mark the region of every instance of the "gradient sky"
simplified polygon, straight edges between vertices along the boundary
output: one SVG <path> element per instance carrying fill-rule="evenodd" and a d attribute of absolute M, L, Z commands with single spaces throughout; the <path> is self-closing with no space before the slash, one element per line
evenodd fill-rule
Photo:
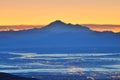
<path fill-rule="evenodd" d="M 44 25 L 54 21 L 55 20 L 59 20 L 57 19 L 64 21 L 64 22 L 68 22 L 76 24 L 120 24 L 120 0 L 0 0 L 0 25 L 8 25 L 25 24 L 33 24 L 31 25 L 39 24 Z"/>

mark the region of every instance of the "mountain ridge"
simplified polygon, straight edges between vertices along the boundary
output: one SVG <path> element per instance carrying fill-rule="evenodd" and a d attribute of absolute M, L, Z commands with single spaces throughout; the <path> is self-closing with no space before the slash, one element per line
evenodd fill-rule
<path fill-rule="evenodd" d="M 31 30 L 40 29 L 46 27 L 50 25 L 51 25 L 55 24 L 53 25 L 58 24 L 65 25 L 77 27 L 85 28 L 95 32 L 104 33 L 105 32 L 109 32 L 117 34 L 119 34 L 120 32 L 116 32 L 116 33 L 112 31 L 100 31 L 92 30 L 91 28 L 86 26 L 87 25 L 74 24 L 68 23 L 68 24 L 60 20 L 55 20 L 57 21 L 54 21 L 47 25 L 46 26 L 42 26 L 38 27 L 39 26 L 34 27 L 34 26 L 29 28 L 28 25 L 26 29 L 19 29 L 21 30 L 17 29 L 15 29 L 11 30 L 13 29 L 8 30 L 4 30 L 2 31 L 1 29 L 0 33 L 3 32 L 10 32 L 15 31 L 16 32 L 23 31 L 27 31 Z"/>
<path fill-rule="evenodd" d="M 43 27 L 39 29 L 27 30 L 15 32 L 16 31 L 5 32 L 1 32 L 0 35 L 0 50 L 5 49 L 16 49 L 17 47 L 17 50 L 22 48 L 22 50 L 25 49 L 25 51 L 29 49 L 31 53 L 31 49 L 32 50 L 38 51 L 44 53 L 48 52 L 49 53 L 57 53 L 62 52 L 60 53 L 69 52 L 79 52 L 83 51 L 81 50 L 82 48 L 84 52 L 94 51 L 94 48 L 97 53 L 96 48 L 99 52 L 99 49 L 103 51 L 101 52 L 105 52 L 104 48 L 107 47 L 107 50 L 105 51 L 111 52 L 110 50 L 114 51 L 112 52 L 116 52 L 120 51 L 120 34 L 115 34 L 111 32 L 98 32 L 90 30 L 90 29 L 80 25 L 76 25 L 68 24 L 65 23 L 60 21 L 57 21 L 50 24 L 45 27 Z"/>

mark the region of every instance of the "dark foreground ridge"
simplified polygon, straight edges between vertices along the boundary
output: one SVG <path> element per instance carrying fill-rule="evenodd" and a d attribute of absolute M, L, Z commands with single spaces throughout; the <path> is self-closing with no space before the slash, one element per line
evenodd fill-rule
<path fill-rule="evenodd" d="M 18 76 L 6 73 L 4 73 L 0 72 L 0 80 L 36 80 L 38 79 L 30 78 L 20 77 Z"/>
<path fill-rule="evenodd" d="M 34 78 L 27 78 L 14 75 L 6 73 L 4 73 L 0 72 L 0 80 L 116 80 L 120 80 L 119 76 L 117 79 L 117 77 L 115 78 L 103 78 L 102 75 L 100 79 L 98 78 L 90 77 L 78 75 L 70 74 L 72 75 L 40 75 L 36 76 L 36 79 Z"/>

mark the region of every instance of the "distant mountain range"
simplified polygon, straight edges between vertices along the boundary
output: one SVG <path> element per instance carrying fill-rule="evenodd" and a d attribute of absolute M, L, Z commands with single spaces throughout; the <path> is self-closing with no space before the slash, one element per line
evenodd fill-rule
<path fill-rule="evenodd" d="M 110 24 L 112 25 L 108 24 L 109 25 L 105 24 L 102 25 L 98 24 L 100 25 L 96 24 L 84 24 L 82 25 L 86 26 L 92 30 L 100 32 L 107 31 L 111 31 L 115 33 L 119 33 L 120 31 L 120 25 L 114 25 Z"/>
<path fill-rule="evenodd" d="M 1 25 L 0 28 L 0 32 L 5 31 L 16 31 L 29 30 L 36 28 L 40 28 L 44 26 L 42 25 Z"/>
<path fill-rule="evenodd" d="M 4 32 L 0 32 L 0 50 L 7 50 L 5 49 L 11 50 L 30 51 L 34 51 L 44 53 L 64 53 L 69 52 L 67 53 L 89 52 L 119 52 L 120 50 L 120 33 L 115 33 L 108 31 L 103 32 L 99 32 L 91 30 L 87 27 L 79 25 L 77 25 L 67 24 L 61 21 L 58 20 L 51 23 L 45 27 L 44 27 L 38 29 L 26 30 L 16 32 L 14 31 Z"/>
<path fill-rule="evenodd" d="M 104 24 L 82 24 L 80 25 L 85 26 L 89 28 L 94 31 L 102 32 L 107 31 L 111 31 L 115 33 L 119 33 L 120 31 L 120 25 Z M 29 30 L 37 28 L 41 28 L 46 26 L 44 25 L 0 25 L 0 32 L 5 31 L 16 31 Z"/>

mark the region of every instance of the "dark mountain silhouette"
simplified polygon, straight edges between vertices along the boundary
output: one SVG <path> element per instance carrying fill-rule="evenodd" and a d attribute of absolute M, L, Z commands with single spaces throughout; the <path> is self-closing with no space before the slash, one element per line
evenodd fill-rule
<path fill-rule="evenodd" d="M 84 26 L 78 25 L 67 24 L 61 21 L 57 20 L 57 21 L 51 23 L 45 27 L 38 29 L 29 30 L 23 31 L 13 32 L 15 31 L 4 32 L 0 32 L 0 50 L 4 50 L 9 49 L 9 50 L 32 51 L 36 51 L 44 53 L 57 53 L 62 52 L 60 53 L 69 52 L 89 52 L 119 52 L 120 50 L 120 33 L 116 33 L 105 31 L 107 32 L 101 32 L 93 31 L 88 28 Z"/>
<path fill-rule="evenodd" d="M 7 74 L 9 73 L 4 73 L 0 72 L 0 80 L 38 80 L 36 79 L 30 78 L 20 77 L 15 75 Z"/>

